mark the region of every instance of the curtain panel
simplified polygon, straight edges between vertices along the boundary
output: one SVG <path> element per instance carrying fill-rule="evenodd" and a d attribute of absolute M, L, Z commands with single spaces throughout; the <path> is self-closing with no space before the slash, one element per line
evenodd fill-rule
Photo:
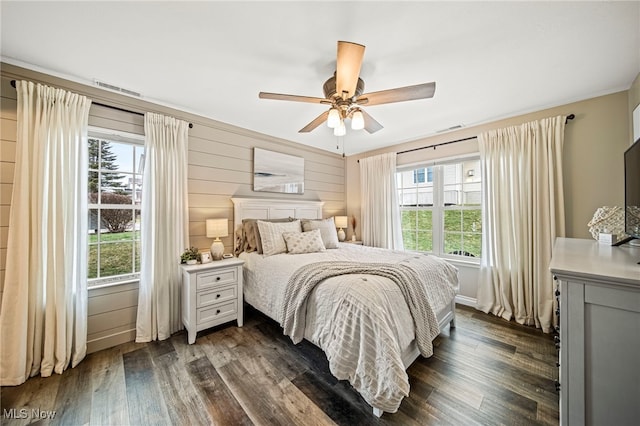
<path fill-rule="evenodd" d="M 182 329 L 180 296 L 181 276 L 178 265 L 182 251 L 189 246 L 188 233 L 188 200 L 187 177 L 188 123 L 174 118 L 152 113 L 145 113 L 145 156 L 143 178 L 143 193 L 141 209 L 141 266 L 136 331 L 136 342 L 144 342 L 167 339 L 173 333 Z"/>
<path fill-rule="evenodd" d="M 379 155 L 360 159 L 361 205 L 362 222 L 361 229 L 363 244 L 370 246 L 399 250 L 403 250 L 403 243 L 401 227 L 401 219 L 398 201 L 396 178 L 396 153 L 387 153 Z"/>
<path fill-rule="evenodd" d="M 477 300 L 477 308 L 509 320 L 513 318 L 519 323 L 536 326 L 546 332 L 551 332 L 554 321 L 554 309 L 553 282 L 549 267 L 553 245 L 556 238 L 565 235 L 565 222 L 562 165 L 562 152 L 566 116 L 558 116 L 503 129 L 486 132 L 478 135 L 483 177 L 482 199 L 483 221 L 482 258 Z"/>
<path fill-rule="evenodd" d="M 61 374 L 69 365 L 76 366 L 86 355 L 87 321 L 87 183 L 88 149 L 87 135 L 90 100 L 83 96 L 32 82 L 17 81 L 17 130 L 15 171 L 9 225 L 6 272 L 0 320 L 0 384 L 5 385 L 17 385 L 38 374 L 46 378 L 54 372 Z"/>

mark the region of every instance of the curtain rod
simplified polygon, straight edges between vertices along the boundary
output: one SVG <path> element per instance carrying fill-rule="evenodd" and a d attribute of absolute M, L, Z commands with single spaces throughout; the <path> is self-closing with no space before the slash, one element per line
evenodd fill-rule
<path fill-rule="evenodd" d="M 112 109 L 120 111 L 137 115 L 144 116 L 144 113 L 137 112 L 114 106 L 92 101 L 92 104 L 95 105 Z M 16 80 L 11 80 L 10 83 L 12 87 L 16 88 Z M 193 124 L 189 122 L 189 128 L 193 128 Z"/>
<path fill-rule="evenodd" d="M 397 152 L 398 155 L 401 154 L 412 152 L 425 149 L 432 148 L 435 150 L 437 146 L 442 146 L 461 142 L 477 138 L 477 136 L 469 137 L 451 141 L 430 145 Z M 570 120 L 572 120 L 576 117 L 573 113 L 566 116 L 565 125 Z"/>

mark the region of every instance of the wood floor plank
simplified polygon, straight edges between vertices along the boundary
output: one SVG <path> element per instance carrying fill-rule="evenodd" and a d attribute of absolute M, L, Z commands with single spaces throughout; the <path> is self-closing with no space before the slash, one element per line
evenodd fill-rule
<path fill-rule="evenodd" d="M 56 411 L 57 416 L 56 397 L 62 377 L 62 375 L 54 374 L 52 376 L 45 378 L 38 376 L 32 377 L 20 386 L 2 387 L 0 394 L 0 405 L 3 409 L 2 416 L 0 423 L 3 425 L 26 425 L 33 422 L 32 410 L 49 411 Z M 3 410 L 18 410 L 17 413 L 26 413 L 27 415 L 22 418 L 16 418 L 16 415 L 8 419 Z M 26 412 L 20 412 L 20 410 L 26 410 Z"/>
<path fill-rule="evenodd" d="M 127 399 L 129 407 L 129 423 L 136 425 L 148 425 L 169 424 L 169 415 L 163 399 L 161 390 L 158 384 L 154 368 L 148 348 L 147 344 L 145 347 L 125 354 L 123 358 L 125 377 Z"/>
<path fill-rule="evenodd" d="M 95 425 L 115 424 L 122 425 L 129 425 L 128 406 L 124 370 L 120 346 L 90 354 L 84 362 L 89 362 L 92 368 L 90 372 L 92 387 L 91 413 L 90 424 Z"/>
<path fill-rule="evenodd" d="M 175 350 L 166 351 L 160 356 L 153 359 L 154 369 L 157 373 L 158 384 L 162 390 L 162 394 L 169 416 L 170 424 L 181 424 L 187 419 L 194 424 L 208 424 L 213 421 L 208 415 L 208 411 L 202 409 L 203 403 L 199 396 L 199 394 L 194 386 L 188 373 L 185 369 Z"/>
<path fill-rule="evenodd" d="M 434 342 L 434 355 L 429 358 L 419 357 L 407 371 L 411 388 L 409 397 L 403 400 L 397 413 L 386 413 L 380 418 L 373 417 L 369 406 L 347 381 L 338 381 L 330 372 L 326 357 L 320 349 L 306 341 L 293 345 L 277 323 L 248 306 L 245 310 L 245 326 L 240 328 L 230 323 L 199 332 L 195 344 L 189 346 L 185 332 L 181 332 L 164 341 L 147 343 L 128 343 L 90 355 L 75 369 L 45 379 L 36 377 L 19 386 L 2 388 L 0 394 L 2 408 L 55 410 L 61 417 L 51 420 L 1 418 L 2 425 L 62 423 L 66 424 L 135 425 L 149 424 L 290 425 L 462 425 L 482 424 L 549 425 L 558 425 L 558 395 L 555 388 L 557 354 L 551 337 L 538 330 L 488 315 L 467 307 L 459 307 L 456 314 L 457 329 L 445 327 Z"/>
<path fill-rule="evenodd" d="M 200 396 L 203 403 L 203 409 L 207 410 L 209 416 L 212 420 L 212 424 L 219 425 L 251 425 L 253 424 L 247 415 L 220 376 L 207 357 L 205 356 L 188 363 L 186 367 L 192 382 Z"/>
<path fill-rule="evenodd" d="M 91 416 L 92 382 L 91 369 L 91 363 L 80 362 L 76 367 L 67 369 L 61 376 L 61 379 L 55 402 L 56 411 L 56 415 L 50 424 L 55 425 L 77 425 L 89 423 Z"/>
<path fill-rule="evenodd" d="M 338 425 L 349 425 L 370 424 L 374 422 L 374 416 L 370 410 L 364 410 L 362 406 L 355 406 L 342 396 L 333 386 L 328 384 L 322 380 L 318 376 L 307 370 L 291 382 L 299 389 L 321 409 Z"/>
<path fill-rule="evenodd" d="M 274 366 L 270 365 L 264 358 L 260 357 L 258 359 L 252 360 L 233 361 L 218 369 L 220 375 L 239 401 L 254 423 L 269 425 L 311 424 L 318 425 L 331 425 L 336 424 L 292 384 L 281 375 Z"/>

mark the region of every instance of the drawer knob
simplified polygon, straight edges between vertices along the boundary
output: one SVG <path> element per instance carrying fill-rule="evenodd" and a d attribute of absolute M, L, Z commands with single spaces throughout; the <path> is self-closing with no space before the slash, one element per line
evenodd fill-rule
<path fill-rule="evenodd" d="M 217 309 L 216 311 L 216 315 L 220 313 L 221 312 L 220 309 Z"/>
<path fill-rule="evenodd" d="M 218 294 L 216 295 L 216 299 L 219 298 L 220 298 L 220 296 L 222 295 Z"/>
<path fill-rule="evenodd" d="M 218 275 L 218 277 L 216 277 L 216 281 L 219 281 L 221 279 Z"/>

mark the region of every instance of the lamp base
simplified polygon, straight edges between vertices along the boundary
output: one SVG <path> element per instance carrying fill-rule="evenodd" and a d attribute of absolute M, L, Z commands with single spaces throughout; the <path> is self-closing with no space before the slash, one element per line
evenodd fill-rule
<path fill-rule="evenodd" d="M 346 235 L 343 229 L 341 228 L 340 228 L 337 233 L 339 241 L 345 241 L 346 237 Z"/>
<path fill-rule="evenodd" d="M 224 252 L 224 245 L 221 240 L 218 239 L 214 240 L 214 241 L 211 246 L 211 252 L 213 260 L 221 260 L 223 256 Z"/>

